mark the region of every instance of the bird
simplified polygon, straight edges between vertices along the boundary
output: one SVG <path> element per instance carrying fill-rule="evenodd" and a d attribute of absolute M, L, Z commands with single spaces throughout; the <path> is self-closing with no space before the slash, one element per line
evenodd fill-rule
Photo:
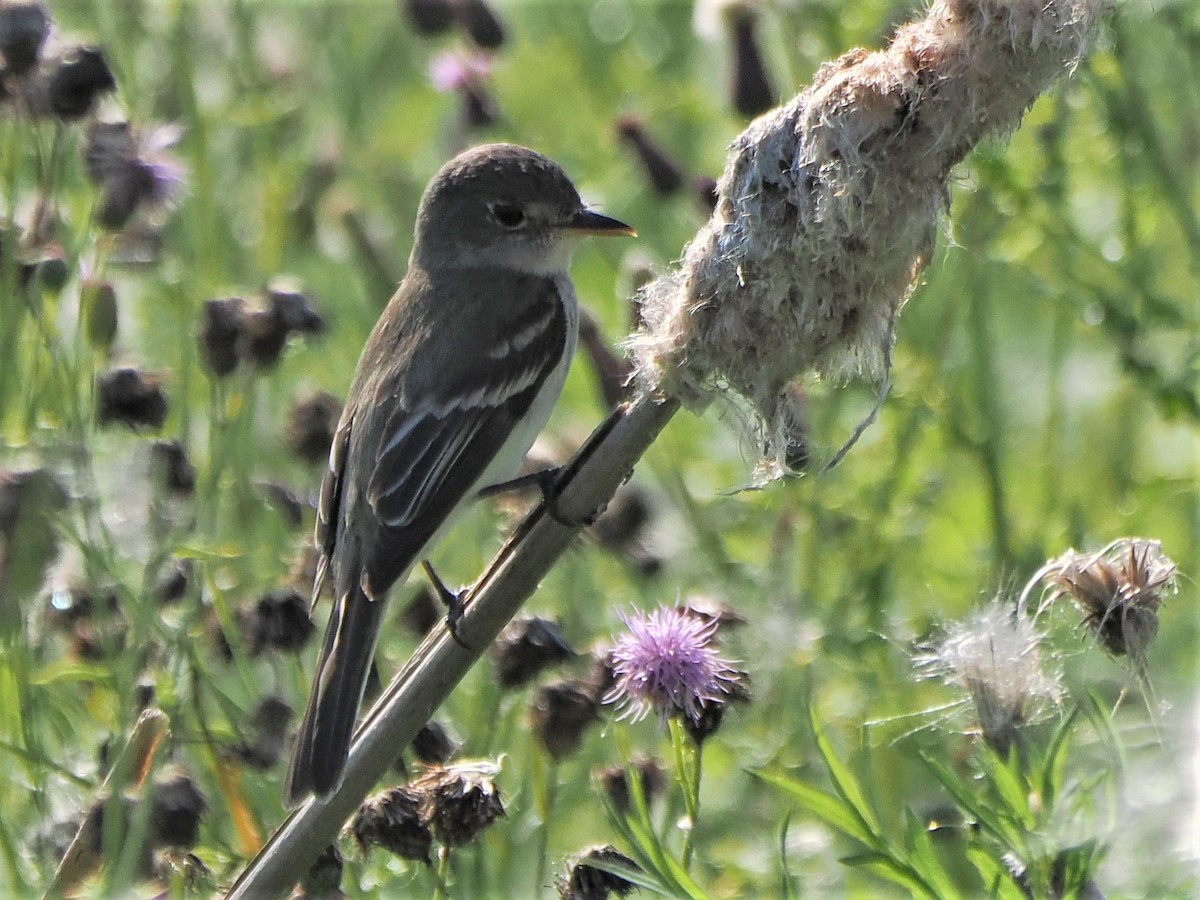
<path fill-rule="evenodd" d="M 402 580 L 440 537 L 456 512 L 484 490 L 512 479 L 558 400 L 577 344 L 579 310 L 568 268 L 574 246 L 586 235 L 636 235 L 629 225 L 585 206 L 573 182 L 558 164 L 536 151 L 513 144 L 487 144 L 464 151 L 444 164 L 427 185 L 419 203 L 408 270 L 365 343 L 333 440 L 319 498 L 315 538 L 318 554 L 313 603 L 329 577 L 334 600 L 284 788 L 285 803 L 295 807 L 309 795 L 328 796 L 341 782 L 390 587 Z"/>

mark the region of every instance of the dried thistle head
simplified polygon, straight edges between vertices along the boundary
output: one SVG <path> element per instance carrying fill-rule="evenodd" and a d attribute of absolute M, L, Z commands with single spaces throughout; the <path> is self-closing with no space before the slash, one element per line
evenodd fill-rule
<path fill-rule="evenodd" d="M 604 900 L 614 894 L 619 897 L 625 897 L 638 888 L 636 884 L 605 868 L 599 868 L 591 863 L 598 863 L 607 867 L 623 867 L 633 872 L 640 871 L 640 867 L 630 858 L 621 853 L 612 844 L 588 849 L 569 865 L 566 874 L 557 880 L 557 889 L 561 900 Z"/>
<path fill-rule="evenodd" d="M 1158 632 L 1158 612 L 1166 596 L 1177 590 L 1177 566 L 1162 553 L 1160 542 L 1139 538 L 1121 538 L 1096 553 L 1085 555 L 1069 550 L 1046 564 L 1039 574 L 1052 587 L 1041 608 L 1068 596 L 1082 614 L 1084 624 L 1092 631 L 1103 648 L 1115 656 L 1127 656 L 1141 669 L 1145 666 L 1147 652 Z"/>
<path fill-rule="evenodd" d="M 1006 755 L 1014 744 L 1019 745 L 1021 730 L 1044 716 L 1059 700 L 1063 691 L 1058 674 L 1044 667 L 1040 648 L 1042 637 L 1032 619 L 1016 614 L 1013 607 L 996 600 L 964 621 L 949 624 L 939 639 L 923 647 L 914 660 L 919 670 L 966 693 L 974 709 L 979 730 L 985 742 L 1001 755 Z"/>
<path fill-rule="evenodd" d="M 434 837 L 448 848 L 463 846 L 471 842 L 498 818 L 505 816 L 504 805 L 494 779 L 500 770 L 498 765 L 486 760 L 466 762 L 431 769 L 410 784 L 408 788 L 420 798 L 421 821 L 427 824 Z"/>
<path fill-rule="evenodd" d="M 350 831 L 364 856 L 374 846 L 381 846 L 400 858 L 428 863 L 433 836 L 421 813 L 422 795 L 418 792 L 406 787 L 395 787 L 369 798 L 362 804 L 351 822 Z"/>

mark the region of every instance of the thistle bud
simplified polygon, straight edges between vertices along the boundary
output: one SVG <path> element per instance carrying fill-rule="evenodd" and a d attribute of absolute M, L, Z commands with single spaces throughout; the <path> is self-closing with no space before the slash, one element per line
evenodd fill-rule
<path fill-rule="evenodd" d="M 101 428 L 115 422 L 135 430 L 143 426 L 159 429 L 165 421 L 168 411 L 168 398 L 162 386 L 161 376 L 130 367 L 122 367 L 102 373 L 97 381 L 97 421 Z"/>
<path fill-rule="evenodd" d="M 191 559 L 181 558 L 174 558 L 168 564 L 166 569 L 160 576 L 154 588 L 154 598 L 160 603 L 165 605 L 177 602 L 186 596 L 192 576 L 193 565 Z"/>
<path fill-rule="evenodd" d="M 648 807 L 666 786 L 666 775 L 660 762 L 653 758 L 642 757 L 634 760 L 632 767 L 612 766 L 599 773 L 601 786 L 613 807 L 621 814 L 627 814 L 632 807 L 629 777 L 639 778 L 643 798 Z"/>
<path fill-rule="evenodd" d="M 102 50 L 98 47 L 80 46 L 72 49 L 60 60 L 50 74 L 47 89 L 47 95 L 50 111 L 64 121 L 73 121 L 83 118 L 90 113 L 99 97 L 115 90 L 116 82 Z"/>
<path fill-rule="evenodd" d="M 580 309 L 579 340 L 591 364 L 600 394 L 605 406 L 610 409 L 614 408 L 629 396 L 632 371 L 632 364 L 629 360 L 614 353 L 601 331 L 594 317 L 587 311 Z"/>
<path fill-rule="evenodd" d="M 157 481 L 167 493 L 179 496 L 189 496 L 195 491 L 196 471 L 181 443 L 176 440 L 157 440 L 151 446 L 151 460 Z"/>
<path fill-rule="evenodd" d="M 641 871 L 635 862 L 610 845 L 589 849 L 578 858 L 558 884 L 558 890 L 561 900 L 606 900 L 612 893 L 623 898 L 636 890 L 637 884 L 609 871 L 608 866 L 622 866 L 633 872 Z M 594 867 L 591 862 L 603 863 L 607 868 Z"/>
<path fill-rule="evenodd" d="M 634 152 L 653 190 L 660 196 L 665 197 L 674 195 L 682 189 L 685 179 L 681 168 L 656 141 L 649 136 L 641 119 L 633 115 L 626 115 L 617 120 L 616 131 L 619 139 Z"/>
<path fill-rule="evenodd" d="M 339 890 L 344 868 L 344 860 L 336 843 L 326 848 L 313 863 L 300 883 L 302 900 L 323 900 L 345 896 Z"/>
<path fill-rule="evenodd" d="M 284 751 L 288 728 L 294 716 L 294 711 L 288 703 L 278 696 L 270 695 L 261 700 L 252 713 L 250 721 L 253 737 L 251 742 L 235 748 L 235 753 L 246 765 L 259 770 L 268 770 L 278 762 Z"/>
<path fill-rule="evenodd" d="M 244 315 L 245 301 L 239 297 L 209 300 L 204 304 L 198 336 L 202 358 L 210 372 L 217 378 L 224 378 L 235 371 L 241 359 L 241 346 L 244 329 Z"/>
<path fill-rule="evenodd" d="M 414 756 L 418 761 L 427 765 L 443 765 L 449 762 L 457 752 L 460 745 L 450 734 L 445 725 L 436 720 L 430 720 L 419 731 L 410 744 Z"/>
<path fill-rule="evenodd" d="M 478 47 L 488 50 L 494 50 L 502 46 L 506 38 L 504 26 L 494 8 L 485 0 L 451 0 L 451 6 L 460 26 Z"/>
<path fill-rule="evenodd" d="M 450 0 L 404 0 L 403 5 L 410 24 L 415 33 L 427 36 L 440 34 L 450 29 L 454 23 L 455 11 Z"/>
<path fill-rule="evenodd" d="M 738 113 L 749 118 L 765 112 L 776 105 L 776 95 L 766 71 L 756 31 L 758 10 L 754 4 L 747 2 L 733 2 L 726 8 L 725 17 L 731 40 L 734 63 L 731 83 L 733 107 Z"/>
<path fill-rule="evenodd" d="M 305 646 L 315 630 L 315 626 L 309 614 L 307 601 L 296 591 L 286 588 L 266 593 L 256 604 L 250 623 L 250 651 L 253 656 L 267 649 L 288 652 L 297 652 Z"/>
<path fill-rule="evenodd" d="M 693 192 L 706 215 L 711 214 L 716 208 L 718 200 L 718 184 L 715 178 L 704 175 L 694 177 L 692 184 Z"/>
<path fill-rule="evenodd" d="M 108 281 L 84 283 L 82 297 L 85 308 L 85 325 L 88 342 L 92 349 L 105 354 L 110 351 L 118 330 L 119 310 L 113 285 Z"/>
<path fill-rule="evenodd" d="M 342 404 L 337 397 L 326 391 L 314 391 L 294 403 L 289 412 L 285 433 L 285 440 L 289 449 L 304 461 L 312 465 L 324 464 L 329 458 L 330 449 L 342 410 Z"/>
<path fill-rule="evenodd" d="M 425 636 L 443 617 L 442 610 L 429 584 L 425 584 L 414 593 L 410 601 L 401 614 L 402 624 L 409 633 L 419 637 Z"/>
<path fill-rule="evenodd" d="M 564 681 L 539 687 L 533 696 L 531 718 L 533 730 L 543 747 L 553 759 L 560 760 L 579 750 L 586 728 L 598 720 L 598 705 L 588 685 L 580 681 Z"/>
<path fill-rule="evenodd" d="M 151 822 L 152 840 L 155 846 L 188 849 L 198 842 L 200 820 L 207 806 L 205 798 L 193 780 L 187 775 L 179 774 L 156 783 Z"/>
<path fill-rule="evenodd" d="M 496 668 L 498 682 L 503 689 L 516 688 L 534 679 L 540 672 L 573 656 L 574 652 L 555 622 L 540 617 L 529 617 L 514 620 L 496 640 L 491 655 Z"/>
<path fill-rule="evenodd" d="M 3 57 L 3 74 L 21 76 L 36 66 L 42 49 L 50 30 L 50 16 L 41 2 L 13 2 L 0 5 L 0 53 Z"/>

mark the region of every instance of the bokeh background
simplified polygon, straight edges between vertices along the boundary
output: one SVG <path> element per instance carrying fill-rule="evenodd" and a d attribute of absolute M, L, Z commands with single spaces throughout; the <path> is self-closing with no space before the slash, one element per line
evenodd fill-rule
<path fill-rule="evenodd" d="M 45 512 L 58 554 L 22 588 L 10 557 L 0 671 L 0 894 L 39 894 L 144 706 L 160 707 L 171 723 L 149 781 L 186 774 L 206 800 L 191 851 L 207 872 L 167 877 L 176 896 L 204 895 L 231 878 L 284 814 L 279 801 L 286 754 L 250 759 L 264 697 L 302 708 L 316 648 L 300 623 L 309 585 L 305 556 L 323 464 L 298 457 L 288 431 L 292 407 L 316 390 L 343 397 L 364 339 L 405 268 L 416 205 L 427 178 L 456 151 L 483 140 L 515 140 L 552 156 L 575 178 L 587 200 L 639 229 L 637 240 L 593 242 L 577 252 L 573 279 L 606 344 L 616 349 L 634 321 L 631 291 L 646 272 L 667 268 L 707 215 L 704 179 L 719 176 L 727 146 L 749 119 L 734 100 L 735 18 L 750 9 L 771 103 L 793 96 L 821 63 L 857 46 L 878 47 L 917 7 L 866 0 L 779 0 L 754 4 L 637 0 L 496 0 L 504 41 L 489 51 L 459 23 L 439 35 L 418 34 L 407 2 L 66 2 L 51 3 L 56 40 L 100 45 L 118 84 L 94 115 L 179 130 L 175 145 L 155 151 L 185 179 L 172 201 L 105 229 L 83 159 L 88 123 L 32 119 L 0 100 L 3 258 L 36 267 L 30 288 L 5 275 L 0 469 L 51 473 L 70 501 L 31 501 L 4 521 L 9 546 Z M 1064 602 L 1048 618 L 1047 659 L 1066 674 L 1064 709 L 1079 707 L 1056 814 L 1029 827 L 1048 848 L 1096 841 L 1095 881 L 1109 897 L 1195 896 L 1197 882 L 1197 573 L 1200 569 L 1200 186 L 1200 4 L 1117 3 L 1080 67 L 1035 104 L 1012 139 L 980 146 L 957 172 L 939 246 L 899 322 L 892 391 L 875 423 L 836 469 L 816 476 L 873 405 L 874 385 L 810 383 L 799 402 L 806 471 L 750 491 L 759 449 L 735 403 L 677 415 L 630 482 L 647 521 L 621 525 L 631 541 L 582 540 L 546 580 L 526 611 L 553 619 L 579 655 L 542 680 L 585 673 L 590 649 L 621 629 L 620 613 L 683 601 L 726 605 L 746 621 L 723 632 L 722 653 L 750 673 L 753 701 L 733 706 L 704 748 L 704 783 L 691 874 L 710 896 L 882 896 L 905 891 L 842 859 L 862 849 L 750 774 L 765 769 L 829 788 L 808 719 L 811 708 L 895 841 L 903 844 L 906 813 L 945 824 L 932 844 L 963 895 L 1020 896 L 984 880 L 968 861 L 970 833 L 921 753 L 971 776 L 983 751 L 954 690 L 915 671 L 913 649 L 994 596 L 1013 597 L 1046 559 L 1132 535 L 1155 539 L 1180 568 L 1179 592 L 1166 600 L 1144 674 L 1104 653 Z M 593 843 L 621 842 L 598 797 L 593 773 L 633 752 L 671 758 L 662 723 L 613 724 L 610 710 L 564 760 L 548 761 L 529 725 L 531 687 L 502 691 L 487 660 L 477 665 L 439 714 L 468 758 L 505 756 L 498 782 L 509 814 L 452 861 L 453 896 L 548 896 L 564 859 Z M 259 304 L 268 285 L 299 292 L 314 318 L 269 364 L 214 377 L 198 338 L 205 301 L 238 296 Z M 98 423 L 98 376 L 116 365 L 156 373 L 170 404 L 158 427 Z M 519 502 L 479 505 L 433 557 L 446 581 L 469 583 L 497 548 Z M 561 460 L 601 421 L 607 409 L 590 357 L 581 353 L 539 452 Z M 351 895 L 427 896 L 434 888 L 426 867 L 346 843 L 342 889 Z M 419 640 L 400 619 L 419 582 L 394 591 L 395 621 L 379 647 L 385 680 Z M 162 882 L 136 881 L 138 860 L 111 850 L 95 890 L 162 891 Z M 196 471 L 191 492 L 164 482 L 162 439 L 177 441 Z M 674 162 L 679 182 L 655 184 L 635 146 L 644 137 Z M 666 846 L 678 846 L 679 790 L 652 806 Z M 94 291 L 110 284 L 116 325 L 111 344 L 96 337 Z M 180 570 L 180 597 L 164 601 L 164 579 Z M 31 234 L 40 198 L 52 223 Z M 1031 738 L 1042 741 L 1063 714 L 1055 711 Z"/>

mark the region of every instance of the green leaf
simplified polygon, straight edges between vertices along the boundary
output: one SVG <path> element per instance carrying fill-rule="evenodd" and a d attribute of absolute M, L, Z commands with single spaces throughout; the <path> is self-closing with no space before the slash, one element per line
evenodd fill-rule
<path fill-rule="evenodd" d="M 940 762 L 922 752 L 922 758 L 940 783 L 948 790 L 959 805 L 969 816 L 994 837 L 1008 847 L 1016 846 L 1019 842 L 1019 836 L 1004 817 L 998 816 L 978 795 L 976 786 L 964 784 L 958 776 Z"/>
<path fill-rule="evenodd" d="M 862 821 L 843 800 L 805 783 L 782 775 L 752 771 L 753 776 L 780 789 L 796 803 L 824 822 L 864 845 L 875 849 L 879 843 L 878 836 L 867 830 Z"/>
<path fill-rule="evenodd" d="M 708 900 L 708 895 L 690 876 L 661 843 L 648 822 L 637 818 L 620 816 L 610 805 L 609 810 L 614 824 L 622 834 L 637 862 L 652 879 L 656 879 L 657 888 L 661 893 L 691 898 L 691 900 Z"/>
<path fill-rule="evenodd" d="M 848 768 L 841 762 L 824 733 L 814 708 L 810 706 L 810 721 L 817 745 L 836 789 L 847 805 L 859 819 L 864 831 L 872 835 L 872 841 L 864 841 L 870 846 L 876 846 L 882 841 L 880 825 L 873 812 L 865 800 L 858 782 Z"/>
<path fill-rule="evenodd" d="M 936 896 L 950 899 L 960 897 L 960 892 L 938 859 L 932 843 L 927 825 L 919 820 L 910 809 L 905 809 L 906 839 L 905 844 L 909 854 L 909 863 L 932 889 Z"/>
<path fill-rule="evenodd" d="M 996 856 L 989 850 L 979 846 L 969 846 L 966 850 L 966 855 L 979 873 L 991 896 L 997 900 L 1027 900 L 1026 896 L 1014 882 L 1008 870 Z"/>
<path fill-rule="evenodd" d="M 1042 768 L 1042 775 L 1040 781 L 1043 804 L 1048 811 L 1052 809 L 1062 782 L 1066 761 L 1066 750 L 1079 709 L 1076 705 L 1061 721 L 1055 731 L 1048 747 Z"/>
<path fill-rule="evenodd" d="M 47 686 L 64 683 L 92 682 L 97 683 L 110 683 L 113 678 L 113 670 L 108 666 L 66 658 L 62 658 L 46 665 L 35 672 L 31 678 L 31 684 L 39 686 Z"/>
<path fill-rule="evenodd" d="M 779 830 L 778 844 L 780 867 L 780 895 L 783 900 L 792 900 L 797 896 L 792 874 L 788 863 L 787 844 L 787 838 L 791 821 L 791 815 L 789 811 L 784 817 Z"/>
<path fill-rule="evenodd" d="M 992 782 L 1012 819 L 1028 830 L 1037 826 L 1036 817 L 1030 806 L 1030 789 L 1020 771 L 1021 764 L 1015 748 L 1006 761 L 994 753 L 988 754 L 988 774 Z"/>
<path fill-rule="evenodd" d="M 920 877 L 914 870 L 898 862 L 887 854 L 870 852 L 839 858 L 840 863 L 866 870 L 879 877 L 905 887 L 917 896 L 937 899 L 937 895 Z"/>

